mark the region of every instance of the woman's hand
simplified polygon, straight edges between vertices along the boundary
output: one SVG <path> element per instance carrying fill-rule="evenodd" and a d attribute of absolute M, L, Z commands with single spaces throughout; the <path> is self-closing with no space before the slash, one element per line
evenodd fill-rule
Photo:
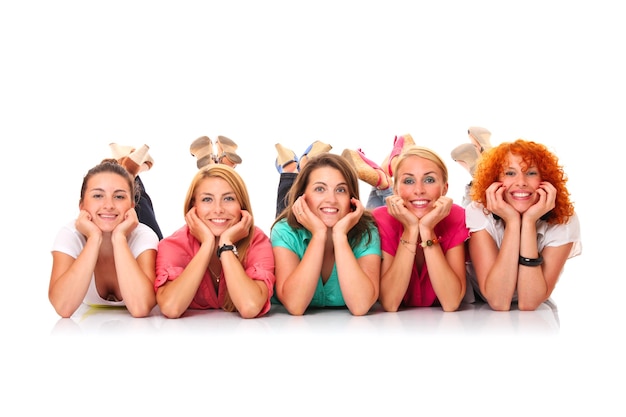
<path fill-rule="evenodd" d="M 536 203 L 529 208 L 524 214 L 524 217 L 535 221 L 545 214 L 554 209 L 555 205 L 557 190 L 551 183 L 543 181 L 540 184 L 539 188 L 535 191 L 538 196 Z"/>
<path fill-rule="evenodd" d="M 122 235 L 127 238 L 131 233 L 136 228 L 139 223 L 137 214 L 135 208 L 130 208 L 124 215 L 123 221 L 114 228 L 113 234 L 118 233 Z"/>
<path fill-rule="evenodd" d="M 191 234 L 202 244 L 206 242 L 210 242 L 215 240 L 215 237 L 208 226 L 201 220 L 197 214 L 195 207 L 192 207 L 185 216 L 186 223 L 189 228 Z"/>
<path fill-rule="evenodd" d="M 449 215 L 453 202 L 451 198 L 445 196 L 440 196 L 434 204 L 432 210 L 422 217 L 419 221 L 420 228 L 424 227 L 433 230 L 435 226 Z"/>
<path fill-rule="evenodd" d="M 234 243 L 239 241 L 249 235 L 250 228 L 252 224 L 252 217 L 250 213 L 246 210 L 242 210 L 240 220 L 236 223 L 223 232 L 220 237 L 220 241 L 223 242 Z"/>
<path fill-rule="evenodd" d="M 495 182 L 489 186 L 486 191 L 486 206 L 487 210 L 505 220 L 505 222 L 516 218 L 520 219 L 520 215 L 516 209 L 504 200 L 504 194 L 506 191 L 506 186 L 504 186 L 502 182 Z"/>
<path fill-rule="evenodd" d="M 392 195 L 386 199 L 386 204 L 388 212 L 391 216 L 397 219 L 403 226 L 405 230 L 415 228 L 419 225 L 419 220 L 416 215 L 411 212 L 406 208 L 404 200 L 400 196 Z"/>
<path fill-rule="evenodd" d="M 351 198 L 351 206 L 355 208 L 347 214 L 337 222 L 333 228 L 333 231 L 347 235 L 350 230 L 356 225 L 362 216 L 365 210 L 362 204 L 359 200 L 355 198 Z"/>
<path fill-rule="evenodd" d="M 75 225 L 76 229 L 83 235 L 88 239 L 95 236 L 101 236 L 102 232 L 100 228 L 93 222 L 90 214 L 85 210 L 80 210 L 79 214 L 76 220 Z"/>
<path fill-rule="evenodd" d="M 298 222 L 313 234 L 320 231 L 326 231 L 327 227 L 326 226 L 321 219 L 310 210 L 306 201 L 306 197 L 302 194 L 295 202 L 292 207 L 292 211 L 293 211 Z"/>

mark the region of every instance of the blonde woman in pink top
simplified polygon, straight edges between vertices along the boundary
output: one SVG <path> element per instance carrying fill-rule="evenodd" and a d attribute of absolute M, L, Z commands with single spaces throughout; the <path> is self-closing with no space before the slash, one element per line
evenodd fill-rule
<path fill-rule="evenodd" d="M 231 312 L 238 312 L 242 318 L 256 318 L 269 312 L 275 279 L 273 251 L 268 236 L 254 224 L 248 191 L 243 180 L 234 169 L 224 164 L 210 164 L 198 171 L 191 183 L 186 196 L 184 208 L 186 225 L 160 241 L 157 254 L 155 287 L 157 303 L 162 313 L 169 318 L 178 318 L 188 309 L 221 309 Z"/>

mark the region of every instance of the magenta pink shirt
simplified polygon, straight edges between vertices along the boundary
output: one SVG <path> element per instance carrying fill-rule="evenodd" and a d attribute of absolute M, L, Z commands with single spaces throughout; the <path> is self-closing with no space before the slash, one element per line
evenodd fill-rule
<path fill-rule="evenodd" d="M 469 231 L 465 223 L 465 210 L 460 206 L 453 204 L 449 215 L 434 227 L 434 231 L 440 242 L 444 255 L 448 250 L 461 244 L 469 238 Z M 414 261 L 408 289 L 403 299 L 402 306 L 409 307 L 432 306 L 437 299 L 426 267 L 419 271 Z M 380 206 L 373 211 L 380 233 L 382 251 L 395 257 L 403 231 L 403 225 L 388 213 L 386 206 Z"/>
<path fill-rule="evenodd" d="M 156 260 L 156 278 L 154 286 L 155 291 L 167 282 L 177 279 L 184 269 L 199 250 L 200 242 L 189 233 L 189 228 L 185 225 L 159 242 Z M 274 270 L 275 266 L 271 243 L 267 235 L 259 228 L 255 226 L 252 240 L 242 264 L 246 273 L 251 279 L 263 281 L 268 289 L 268 298 L 263 308 L 257 317 L 264 315 L 269 311 L 275 280 Z M 218 292 L 215 291 L 208 268 L 189 307 L 193 309 L 218 309 L 223 305 L 226 287 L 226 279 L 220 279 Z"/>

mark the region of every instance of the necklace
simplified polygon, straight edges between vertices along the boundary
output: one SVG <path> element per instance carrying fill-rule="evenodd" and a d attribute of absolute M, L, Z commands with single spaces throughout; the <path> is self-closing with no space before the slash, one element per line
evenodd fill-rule
<path fill-rule="evenodd" d="M 211 276 L 212 276 L 216 283 L 216 289 L 219 288 L 219 284 L 221 275 L 221 270 L 219 274 L 215 273 L 209 264 L 208 268 L 210 272 Z"/>

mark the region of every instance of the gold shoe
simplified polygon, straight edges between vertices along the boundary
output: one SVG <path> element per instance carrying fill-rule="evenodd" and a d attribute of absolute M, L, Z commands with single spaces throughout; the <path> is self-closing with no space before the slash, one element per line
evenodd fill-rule
<path fill-rule="evenodd" d="M 312 144 L 311 143 L 303 153 L 299 160 L 299 169 L 301 170 L 307 162 L 307 159 L 313 157 L 317 155 L 325 152 L 329 152 L 332 148 L 332 146 L 323 142 L 315 140 Z"/>
<path fill-rule="evenodd" d="M 458 146 L 451 151 L 451 155 L 452 159 L 458 163 L 464 168 L 473 176 L 474 174 L 478 159 L 479 159 L 475 146 L 471 143 L 465 143 Z"/>
<path fill-rule="evenodd" d="M 215 163 L 212 147 L 212 142 L 210 138 L 206 136 L 202 136 L 191 143 L 190 147 L 190 151 L 191 155 L 197 157 L 197 165 L 198 169 L 199 169 L 207 165 Z"/>
<path fill-rule="evenodd" d="M 224 136 L 218 136 L 216 142 L 217 151 L 216 162 L 221 163 L 234 167 L 238 164 L 242 164 L 242 159 L 236 152 L 238 145 L 232 140 Z M 223 159 L 226 157 L 227 161 Z"/>
<path fill-rule="evenodd" d="M 390 182 L 387 176 L 379 166 L 367 158 L 360 149 L 356 151 L 349 149 L 345 149 L 342 153 L 342 155 L 354 168 L 359 178 L 373 187 L 382 190 L 389 188 Z"/>

